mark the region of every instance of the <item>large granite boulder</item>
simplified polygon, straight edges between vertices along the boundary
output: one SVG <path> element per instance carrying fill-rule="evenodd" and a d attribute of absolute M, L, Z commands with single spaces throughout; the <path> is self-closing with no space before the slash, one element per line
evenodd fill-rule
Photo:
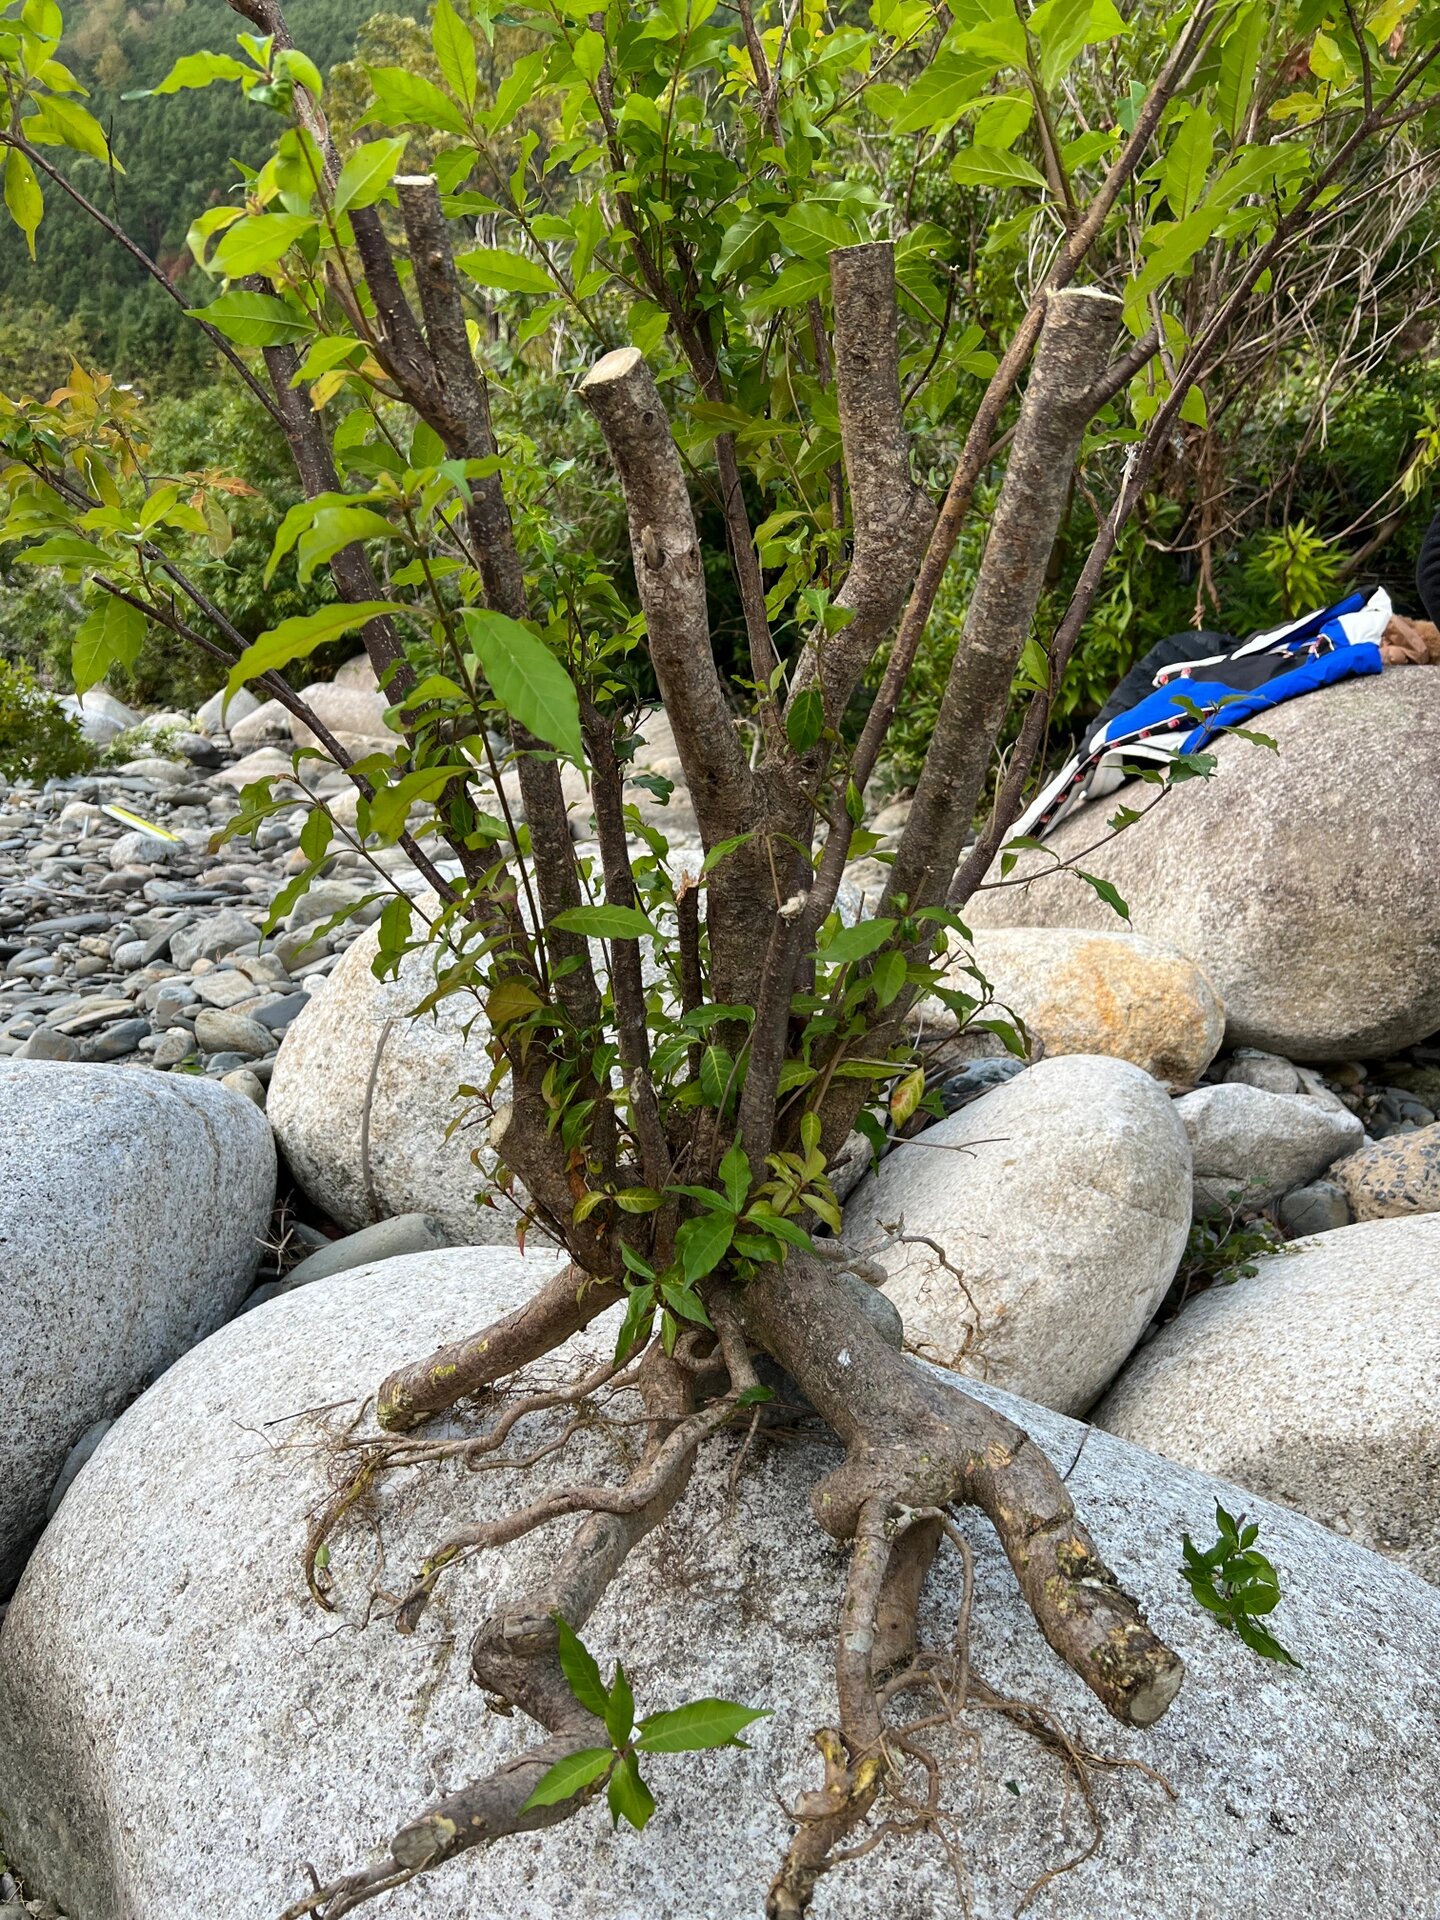
<path fill-rule="evenodd" d="M 1372 1547 L 1394 1554 L 1423 1576 L 1440 1584 L 1440 1433 L 1435 1386 L 1440 1376 L 1440 1215 L 1368 1222 L 1325 1232 L 1256 1262 L 1254 1274 L 1200 1295 L 1137 1354 L 1092 1416 L 1099 1425 L 1187 1465 L 1216 1472 L 1257 1494 L 1285 1503 Z"/>
<path fill-rule="evenodd" d="M 0 1595 L 10 1592 L 45 1516 L 47 1497 L 72 1445 L 93 1423 L 118 1411 L 148 1380 L 231 1315 L 250 1287 L 273 1204 L 276 1162 L 270 1129 L 254 1105 L 205 1080 L 40 1060 L 0 1061 Z"/>
<path fill-rule="evenodd" d="M 515 1305 L 551 1262 L 464 1248 L 325 1280 L 245 1316 L 188 1356 L 119 1421 L 69 1493 L 29 1570 L 0 1636 L 0 1847 L 73 1920 L 271 1920 L 311 1885 L 368 1860 L 411 1813 L 531 1744 L 529 1723 L 489 1712 L 466 1667 L 472 1626 L 549 1569 L 567 1524 L 451 1570 L 417 1635 L 396 1635 L 372 1589 L 394 1587 L 460 1516 L 496 1513 L 578 1474 L 619 1475 L 617 1444 L 596 1427 L 522 1478 L 447 1468 L 380 1481 L 369 1509 L 388 1555 L 382 1568 L 368 1518 L 332 1542 L 333 1616 L 307 1602 L 299 1566 L 307 1518 L 334 1486 L 328 1422 L 348 1423 L 381 1374 L 401 1358 Z M 974 1665 L 995 1688 L 1052 1706 L 1079 1743 L 1108 1758 L 1140 1760 L 1165 1778 L 1175 1797 L 1136 1771 L 1096 1769 L 1092 1783 L 1105 1834 L 1095 1858 L 1044 1888 L 1048 1920 L 1254 1920 L 1314 1912 L 1428 1916 L 1440 1854 L 1439 1593 L 1298 1516 L 986 1387 L 974 1387 L 1028 1429 L 1057 1464 L 1108 1558 L 1188 1665 L 1185 1686 L 1164 1720 L 1144 1733 L 1119 1729 L 1042 1641 L 986 1524 L 972 1511 L 958 1518 L 975 1554 Z M 604 1668 L 623 1656 L 642 1713 L 713 1693 L 771 1710 L 747 1732 L 750 1750 L 655 1758 L 646 1768 L 660 1806 L 645 1834 L 613 1833 L 599 1804 L 557 1829 L 477 1851 L 386 1896 L 388 1920 L 508 1913 L 530 1920 L 754 1920 L 792 1827 L 785 1810 L 819 1780 L 812 1730 L 834 1721 L 833 1631 L 846 1561 L 813 1525 L 806 1497 L 834 1451 L 807 1431 L 774 1447 L 757 1438 L 732 1484 L 740 1437 L 713 1448 L 672 1516 L 638 1548 L 584 1633 Z M 816 1899 L 817 1920 L 1009 1920 L 1030 1885 L 1090 1841 L 1085 1809 L 1056 1756 L 996 1712 L 930 1733 L 971 1884 L 967 1898 L 933 1839 L 889 1845 L 827 1877 Z M 1178 1574 L 1182 1531 L 1208 1541 L 1217 1499 L 1256 1518 L 1285 1595 L 1270 1625 L 1305 1665 L 1300 1671 L 1263 1664 L 1194 1603 Z M 959 1561 L 947 1547 L 928 1581 L 921 1624 L 930 1644 L 950 1639 L 960 1600 Z M 516 1435 L 531 1450 L 563 1415 L 531 1416 Z M 614 1343 L 609 1323 L 574 1345 L 576 1362 Z"/>
<path fill-rule="evenodd" d="M 1029 884 L 982 892 L 967 906 L 967 918 L 976 926 L 1082 926 L 1114 931 L 1115 915 L 1082 879 L 1054 869 L 1057 854 L 1112 882 L 1128 905 L 1135 932 L 1180 948 L 1204 970 L 1225 1003 L 1228 1040 L 1305 1061 L 1385 1056 L 1440 1029 L 1440 888 L 1435 887 L 1433 840 L 1422 824 L 1440 811 L 1440 672 L 1406 666 L 1297 699 L 1263 717 L 1278 753 L 1231 736 L 1217 742 L 1215 777 L 1188 782 L 1102 847 L 1106 819 L 1129 793 L 1084 808 L 1048 838 L 1046 853 L 1023 853 L 1016 873 L 1037 875 Z"/>
<path fill-rule="evenodd" d="M 883 1244 L 877 1256 L 890 1275 L 884 1289 L 900 1310 L 908 1342 L 919 1352 L 1062 1411 L 1081 1412 L 1097 1397 L 1132 1349 L 1176 1273 L 1191 1222 L 1191 1154 L 1172 1102 L 1154 1078 L 1126 1061 L 1067 1055 L 1041 1062 L 891 1152 L 853 1194 L 845 1209 L 846 1239 L 865 1246 L 903 1219 L 905 1234 L 935 1241 L 957 1276 L 925 1244 Z"/>
<path fill-rule="evenodd" d="M 416 1006 L 434 987 L 433 958 L 423 947 L 406 956 L 396 977 L 380 981 L 371 970 L 378 946 L 378 929 L 369 929 L 354 940 L 329 979 L 287 1031 L 272 1072 L 266 1111 L 287 1160 L 303 1190 L 343 1226 L 356 1230 L 394 1214 L 421 1212 L 434 1215 L 457 1240 L 483 1244 L 512 1243 L 518 1215 L 508 1203 L 482 1204 L 498 1162 L 485 1122 L 459 1088 L 487 1084 L 491 1071 L 483 1010 L 469 993 L 443 999 L 434 1015 L 412 1018 Z"/>
<path fill-rule="evenodd" d="M 1173 1087 L 1192 1086 L 1220 1049 L 1225 1023 L 1224 1006 L 1203 971 L 1177 950 L 1132 934 L 1094 932 L 1055 927 L 977 929 L 965 957 L 951 968 L 946 985 L 972 995 L 978 990 L 974 975 L 965 970 L 965 959 L 971 960 L 991 986 L 996 1001 L 1019 1017 L 1045 1057 L 1080 1053 L 1126 1059 Z M 914 1011 L 932 1034 L 955 1026 L 955 1017 L 930 1000 L 921 1000 Z"/>

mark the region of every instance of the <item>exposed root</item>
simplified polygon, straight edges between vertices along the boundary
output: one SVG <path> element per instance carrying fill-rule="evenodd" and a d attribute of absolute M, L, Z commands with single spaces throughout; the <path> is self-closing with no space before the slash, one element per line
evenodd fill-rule
<path fill-rule="evenodd" d="M 635 1545 L 667 1515 L 686 1487 L 698 1449 L 732 1420 L 755 1376 L 750 1343 L 767 1350 L 846 1445 L 845 1461 L 813 1490 L 812 1507 L 822 1528 L 852 1549 L 835 1646 L 838 1724 L 816 1733 L 824 1776 L 794 1810 L 795 1833 L 766 1899 L 767 1920 L 803 1920 L 821 1876 L 890 1838 L 929 1831 L 945 1849 L 967 1907 L 964 1860 L 954 1818 L 943 1809 L 940 1765 L 923 1737 L 934 1728 L 974 1734 L 961 1717 L 979 1710 L 998 1712 L 1055 1753 L 1075 1783 L 1092 1822 L 1088 1847 L 1039 1877 L 1021 1903 L 1094 1854 L 1101 1832 L 1090 1776 L 1096 1767 L 1143 1764 L 1096 1755 L 1073 1739 L 1046 1708 L 1004 1696 L 974 1673 L 968 1649 L 974 1578 L 969 1546 L 949 1515 L 956 1505 L 977 1505 L 991 1521 L 1044 1636 L 1119 1721 L 1142 1728 L 1159 1717 L 1179 1689 L 1184 1671 L 1106 1567 L 1050 1461 L 1012 1422 L 892 1350 L 822 1264 L 798 1252 L 736 1293 L 722 1285 L 707 1294 L 715 1334 L 688 1332 L 670 1358 L 653 1345 L 637 1363 L 596 1367 L 571 1385 L 520 1394 L 479 1438 L 357 1440 L 361 1461 L 312 1526 L 309 1567 L 315 1591 L 314 1544 L 367 1500 L 380 1471 L 456 1459 L 494 1468 L 522 1464 L 500 1450 L 524 1414 L 571 1408 L 575 1417 L 528 1458 L 554 1453 L 586 1421 L 623 1425 L 591 1407 L 593 1397 L 637 1390 L 644 1400 L 645 1450 L 622 1484 L 563 1487 L 513 1513 L 460 1526 L 430 1555 L 397 1611 L 396 1625 L 412 1628 L 444 1568 L 577 1513 L 585 1516 L 549 1579 L 482 1625 L 471 1644 L 471 1674 L 501 1712 L 523 1711 L 549 1738 L 419 1815 L 391 1838 L 388 1860 L 309 1894 L 283 1920 L 332 1920 L 466 1849 L 564 1820 L 592 1797 L 591 1787 L 553 1805 L 525 1810 L 531 1793 L 556 1761 L 609 1738 L 571 1692 L 559 1663 L 556 1617 L 581 1628 Z M 609 1304 L 603 1287 L 577 1300 L 573 1272 L 559 1276 L 524 1310 L 449 1352 L 463 1358 L 401 1371 L 381 1391 L 391 1430 L 413 1426 L 425 1400 L 448 1405 L 507 1376 Z M 920 1593 L 942 1537 L 961 1555 L 962 1592 L 952 1649 L 940 1656 L 915 1650 Z M 886 1717 L 902 1694 L 928 1691 L 936 1709 L 899 1726 Z M 882 1819 L 866 1830 L 883 1794 Z"/>
<path fill-rule="evenodd" d="M 619 1286 L 594 1280 L 573 1265 L 557 1274 L 520 1308 L 477 1335 L 438 1349 L 424 1360 L 395 1371 L 381 1384 L 376 1415 L 382 1427 L 395 1432 L 408 1431 L 553 1351 L 625 1296 Z"/>

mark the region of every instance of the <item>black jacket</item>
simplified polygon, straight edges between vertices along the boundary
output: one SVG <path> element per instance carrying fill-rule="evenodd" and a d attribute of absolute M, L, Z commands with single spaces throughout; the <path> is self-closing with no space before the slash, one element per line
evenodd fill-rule
<path fill-rule="evenodd" d="M 1436 512 L 1423 541 L 1417 565 L 1416 582 L 1420 600 L 1425 613 L 1432 622 L 1440 626 L 1440 511 Z"/>

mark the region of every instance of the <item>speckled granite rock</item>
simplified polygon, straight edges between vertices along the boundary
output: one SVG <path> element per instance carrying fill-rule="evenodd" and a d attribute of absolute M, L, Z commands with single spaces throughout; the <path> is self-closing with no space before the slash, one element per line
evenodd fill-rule
<path fill-rule="evenodd" d="M 1357 1222 L 1440 1211 L 1440 1123 L 1392 1136 L 1363 1147 L 1339 1163 L 1332 1174 L 1346 1195 Z"/>

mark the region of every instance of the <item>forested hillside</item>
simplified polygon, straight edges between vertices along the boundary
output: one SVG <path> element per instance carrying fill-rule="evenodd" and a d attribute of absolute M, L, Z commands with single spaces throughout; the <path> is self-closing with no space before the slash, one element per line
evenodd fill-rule
<path fill-rule="evenodd" d="M 233 92 L 182 93 L 162 101 L 134 97 L 163 78 L 178 58 L 201 49 L 233 46 L 237 21 L 223 0 L 88 0 L 71 11 L 76 30 L 66 46 L 67 61 L 91 94 L 87 104 L 107 131 L 126 172 L 108 179 L 98 162 L 76 160 L 72 177 L 173 275 L 183 279 L 189 266 L 183 240 L 190 221 L 238 177 L 232 161 L 258 167 L 275 137 L 271 118 Z M 189 391 L 213 377 L 209 351 L 198 333 L 121 249 L 99 245 L 92 223 L 57 195 L 46 209 L 42 243 L 32 264 L 18 233 L 9 228 L 0 243 L 0 356 L 8 366 L 33 367 L 37 381 L 64 376 L 67 350 L 85 351 L 119 378 L 143 380 L 147 392 Z M 322 68 L 348 56 L 368 10 L 364 0 L 299 0 L 291 10 L 296 37 Z M 196 279 L 194 298 L 205 299 L 205 282 Z"/>

